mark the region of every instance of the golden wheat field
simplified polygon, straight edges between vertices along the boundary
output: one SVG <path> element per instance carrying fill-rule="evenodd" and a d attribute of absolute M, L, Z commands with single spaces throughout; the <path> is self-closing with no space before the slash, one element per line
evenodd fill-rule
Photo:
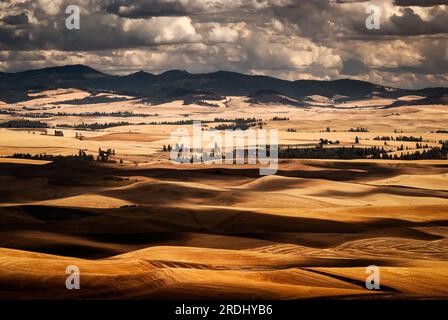
<path fill-rule="evenodd" d="M 241 97 L 232 97 L 231 101 L 212 108 L 175 102 L 157 106 L 146 105 L 134 99 L 106 104 L 67 105 L 60 102 L 84 97 L 90 94 L 79 90 L 63 89 L 46 92 L 47 96 L 1 107 L 22 112 L 24 106 L 34 106 L 36 115 L 44 110 L 38 107 L 61 106 L 56 111 L 69 113 L 125 111 L 148 115 L 148 117 L 120 118 L 61 116 L 39 119 L 53 125 L 126 121 L 131 124 L 93 131 L 63 129 L 64 136 L 55 136 L 52 130 L 0 128 L 0 156 L 10 156 L 16 153 L 56 155 L 74 155 L 81 149 L 94 156 L 100 148 L 114 150 L 115 164 L 92 161 L 53 161 L 11 158 L 0 158 L 0 298 L 15 299 L 296 299 L 322 298 L 343 299 L 421 299 L 448 298 L 448 162 L 444 160 L 377 160 L 281 159 L 275 176 L 260 176 L 257 165 L 172 164 L 161 147 L 170 143 L 170 133 L 177 125 L 141 124 L 147 122 L 256 117 L 262 119 L 265 129 L 278 129 L 280 145 L 315 145 L 321 139 L 338 140 L 342 146 L 351 147 L 358 136 L 360 147 L 383 146 L 384 142 L 373 139 L 378 136 L 412 135 L 422 137 L 431 147 L 448 136 L 435 130 L 446 128 L 448 113 L 445 106 L 403 106 L 392 110 L 380 108 L 391 101 L 376 99 L 341 104 L 331 108 L 322 103 L 308 109 L 281 105 L 250 105 Z M 377 265 L 381 272 L 381 290 L 366 290 L 366 266 Z M 66 267 L 78 265 L 81 275 L 81 290 L 66 290 Z M 392 141 L 387 147 L 396 148 L 404 144 L 410 152 L 416 149 L 416 143 Z M 350 132 L 349 128 L 367 127 L 369 132 Z M 275 116 L 288 117 L 288 121 L 271 121 Z"/>

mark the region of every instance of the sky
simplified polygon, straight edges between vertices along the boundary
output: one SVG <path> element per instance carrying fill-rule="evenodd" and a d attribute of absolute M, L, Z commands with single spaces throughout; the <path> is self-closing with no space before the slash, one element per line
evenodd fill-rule
<path fill-rule="evenodd" d="M 290 80 L 306 79 L 327 80 L 346 78 L 358 79 L 401 88 L 418 88 L 434 86 L 448 86 L 448 0 L 177 0 L 0 0 L 0 71 L 11 72 L 57 65 L 84 64 L 107 73 L 124 74 L 142 70 L 156 74 L 172 69 L 186 70 L 193 73 L 200 73 L 224 70 L 252 74 L 267 75 Z M 80 30 L 66 28 L 66 7 L 75 4 L 80 7 Z M 379 29 L 367 29 L 366 21 L 370 14 L 365 11 L 370 4 L 379 8 Z"/>

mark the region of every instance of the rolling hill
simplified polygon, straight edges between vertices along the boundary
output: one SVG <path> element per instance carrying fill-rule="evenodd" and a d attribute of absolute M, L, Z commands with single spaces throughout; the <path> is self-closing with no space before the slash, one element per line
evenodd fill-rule
<path fill-rule="evenodd" d="M 330 98 L 339 97 L 349 100 L 377 97 L 396 98 L 405 95 L 414 95 L 429 96 L 447 94 L 448 88 L 430 88 L 419 90 L 411 90 L 392 88 L 357 80 L 343 79 L 331 81 L 302 80 L 290 81 L 264 76 L 247 75 L 233 72 L 221 71 L 212 73 L 194 74 L 180 70 L 172 70 L 156 75 L 142 71 L 122 76 L 106 74 L 84 65 L 69 65 L 65 66 L 52 67 L 15 73 L 6 73 L 0 74 L 0 101 L 15 102 L 27 99 L 27 93 L 31 91 L 38 92 L 44 90 L 59 88 L 73 88 L 87 90 L 93 92 L 104 91 L 141 97 L 154 104 L 181 98 L 178 93 L 189 95 L 196 92 L 206 93 L 210 95 L 233 96 L 252 96 L 257 93 L 265 91 L 272 91 L 293 100 L 301 100 L 308 96 L 318 95 Z M 169 94 L 165 95 L 166 88 L 169 88 Z"/>

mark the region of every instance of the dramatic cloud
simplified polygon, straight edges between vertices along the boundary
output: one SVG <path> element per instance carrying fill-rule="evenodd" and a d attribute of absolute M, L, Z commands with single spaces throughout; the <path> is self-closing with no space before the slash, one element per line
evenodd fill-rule
<path fill-rule="evenodd" d="M 107 12 L 115 14 L 124 17 L 143 18 L 141 17 L 164 16 L 195 15 L 223 13 L 243 10 L 248 11 L 254 11 L 266 8 L 278 6 L 286 6 L 291 5 L 297 1 L 291 0 L 203 0 L 136 0 L 113 0 L 105 6 Z"/>
<path fill-rule="evenodd" d="M 78 0 L 0 0 L 0 70 L 5 72 L 55 65 L 82 63 L 106 72 L 123 73 L 144 70 L 157 73 L 172 69 L 185 69 L 191 72 L 206 72 L 225 70 L 274 76 L 289 79 L 334 79 L 348 77 L 402 87 L 415 87 L 448 85 L 448 1 L 388 0 L 312 0 Z M 81 10 L 81 30 L 68 30 L 65 26 L 67 5 L 78 5 Z M 366 7 L 375 4 L 381 12 L 379 30 L 366 28 Z"/>
<path fill-rule="evenodd" d="M 28 16 L 24 13 L 21 14 L 8 16 L 7 16 L 2 19 L 2 20 L 5 24 L 14 25 L 18 25 L 27 24 L 28 22 Z"/>
<path fill-rule="evenodd" d="M 395 4 L 399 6 L 418 6 L 429 7 L 437 5 L 448 5 L 448 0 L 395 0 Z"/>

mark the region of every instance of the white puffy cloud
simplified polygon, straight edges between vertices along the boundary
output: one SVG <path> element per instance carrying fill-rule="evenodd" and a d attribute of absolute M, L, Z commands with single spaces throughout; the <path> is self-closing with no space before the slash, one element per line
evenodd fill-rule
<path fill-rule="evenodd" d="M 149 44 L 155 43 L 156 44 L 160 44 L 186 42 L 192 42 L 200 40 L 200 35 L 197 34 L 190 17 L 154 17 L 150 19 L 119 19 L 122 24 L 122 30 L 131 37 L 135 37 Z"/>
<path fill-rule="evenodd" d="M 374 67 L 387 67 L 391 68 L 404 67 L 412 67 L 420 65 L 424 58 L 418 49 L 417 51 L 415 46 L 409 46 L 404 40 L 391 40 L 393 41 L 378 42 L 378 41 L 363 43 L 363 45 L 352 49 L 365 64 Z"/>
<path fill-rule="evenodd" d="M 208 40 L 212 42 L 226 42 L 230 43 L 235 42 L 238 40 L 239 36 L 238 31 L 233 28 L 230 26 L 222 25 L 214 23 L 207 36 Z"/>

